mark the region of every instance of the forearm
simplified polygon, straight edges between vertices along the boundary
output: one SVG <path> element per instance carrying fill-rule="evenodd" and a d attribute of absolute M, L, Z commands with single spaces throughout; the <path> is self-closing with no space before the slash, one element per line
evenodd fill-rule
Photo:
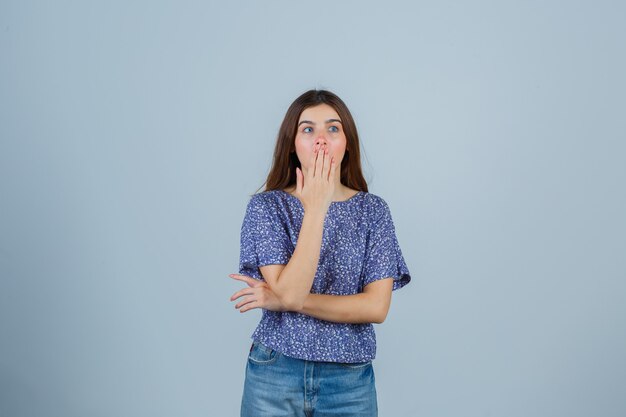
<path fill-rule="evenodd" d="M 300 309 L 311 290 L 314 279 L 318 266 L 322 240 L 324 223 L 326 211 L 313 211 L 305 212 L 305 213 L 294 252 L 289 261 L 281 272 L 274 287 L 272 289 L 278 296 L 283 304 L 291 306 L 295 310 Z"/>
<path fill-rule="evenodd" d="M 380 310 L 371 296 L 371 294 L 363 293 L 348 295 L 340 295 L 316 294 L 310 293 L 306 298 L 301 309 L 300 308 L 297 312 L 328 321 L 340 323 L 382 323 Z"/>

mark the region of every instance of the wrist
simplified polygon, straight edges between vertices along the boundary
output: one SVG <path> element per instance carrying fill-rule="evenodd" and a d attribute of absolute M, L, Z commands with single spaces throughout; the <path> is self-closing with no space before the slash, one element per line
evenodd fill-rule
<path fill-rule="evenodd" d="M 314 207 L 304 207 L 304 217 L 323 222 L 326 216 L 328 209 L 328 207 L 321 207 L 318 206 Z"/>

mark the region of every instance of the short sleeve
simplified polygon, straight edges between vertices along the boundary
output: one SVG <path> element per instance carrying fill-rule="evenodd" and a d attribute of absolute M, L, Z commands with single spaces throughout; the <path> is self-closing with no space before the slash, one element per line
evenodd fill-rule
<path fill-rule="evenodd" d="M 363 279 L 363 286 L 380 279 L 394 277 L 393 290 L 397 290 L 410 282 L 411 277 L 398 242 L 393 221 L 390 210 L 385 200 L 379 199 L 375 212 L 376 219 L 373 220 L 369 231 L 365 257 Z"/>
<path fill-rule="evenodd" d="M 290 240 L 288 230 L 278 215 L 277 208 L 261 194 L 255 194 L 251 198 L 247 206 L 241 228 L 240 243 L 240 254 L 239 273 L 248 276 L 258 279 L 263 279 L 258 267 L 273 264 L 287 264 L 294 250 Z"/>

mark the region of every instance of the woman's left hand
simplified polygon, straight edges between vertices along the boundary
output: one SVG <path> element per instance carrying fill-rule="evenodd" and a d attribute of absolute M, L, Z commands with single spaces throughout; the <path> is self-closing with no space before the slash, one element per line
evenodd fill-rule
<path fill-rule="evenodd" d="M 266 282 L 262 281 L 240 274 L 230 274 L 229 277 L 245 282 L 249 285 L 249 288 L 245 288 L 237 292 L 231 296 L 230 301 L 233 301 L 242 296 L 249 295 L 235 306 L 238 310 L 241 306 L 240 313 L 242 313 L 255 308 L 262 308 L 273 311 L 286 311 L 279 299 Z"/>

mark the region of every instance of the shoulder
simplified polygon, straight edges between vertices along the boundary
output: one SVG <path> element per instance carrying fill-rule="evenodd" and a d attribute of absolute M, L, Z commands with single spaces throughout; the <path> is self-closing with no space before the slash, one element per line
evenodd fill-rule
<path fill-rule="evenodd" d="M 376 194 L 368 192 L 363 192 L 364 196 L 364 200 L 370 205 L 377 206 L 383 206 L 387 205 L 387 204 L 384 198 Z"/>
<path fill-rule="evenodd" d="M 248 204 L 250 206 L 265 206 L 273 204 L 277 202 L 280 197 L 280 190 L 270 190 L 268 191 L 264 191 L 256 193 L 250 196 Z"/>
<path fill-rule="evenodd" d="M 374 219 L 380 219 L 384 215 L 389 212 L 389 207 L 385 199 L 379 195 L 367 192 L 364 192 L 363 203 L 364 201 L 364 207 L 369 217 Z"/>
<path fill-rule="evenodd" d="M 364 213 L 367 226 L 370 230 L 378 230 L 376 231 L 388 230 L 390 227 L 393 228 L 393 217 L 389 206 L 386 200 L 381 196 L 370 193 L 366 193 L 364 207 Z"/>
<path fill-rule="evenodd" d="M 246 211 L 251 214 L 254 214 L 265 217 L 279 217 L 279 213 L 282 211 L 281 207 L 285 205 L 285 194 L 279 190 L 270 190 L 268 191 L 264 191 L 251 195 L 248 202 Z"/>

